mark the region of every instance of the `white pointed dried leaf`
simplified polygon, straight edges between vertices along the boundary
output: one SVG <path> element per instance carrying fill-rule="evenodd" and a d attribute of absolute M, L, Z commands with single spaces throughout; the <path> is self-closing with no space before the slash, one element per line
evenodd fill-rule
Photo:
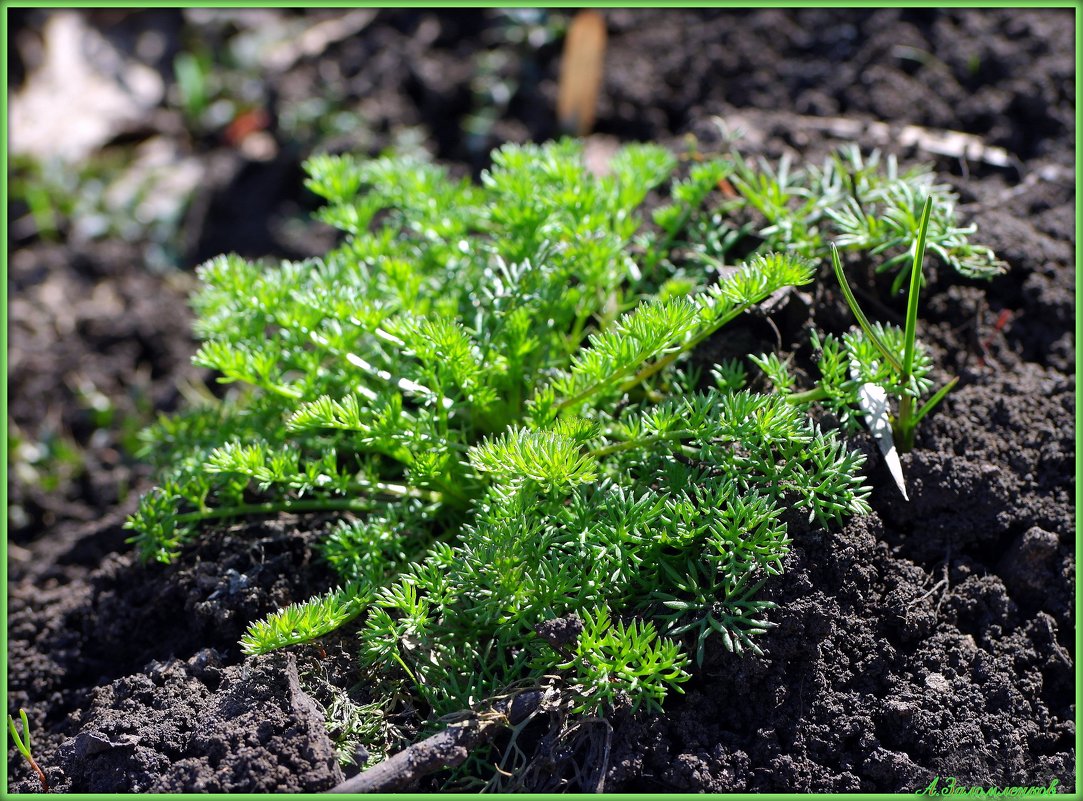
<path fill-rule="evenodd" d="M 862 385 L 859 391 L 859 404 L 871 433 L 878 443 L 892 477 L 904 498 L 908 500 L 900 458 L 894 443 L 889 415 L 888 397 L 884 388 L 872 383 L 867 383 Z"/>

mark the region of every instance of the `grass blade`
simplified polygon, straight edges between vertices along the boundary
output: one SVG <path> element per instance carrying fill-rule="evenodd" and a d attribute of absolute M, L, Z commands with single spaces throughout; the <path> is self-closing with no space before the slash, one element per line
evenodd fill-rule
<path fill-rule="evenodd" d="M 932 197 L 928 196 L 924 204 L 911 274 L 904 335 L 904 349 L 902 371 L 904 380 L 908 379 L 911 375 L 916 348 L 915 342 L 918 305 L 923 262 L 926 246 L 928 228 L 932 205 Z"/>
<path fill-rule="evenodd" d="M 832 242 L 832 258 L 834 270 L 847 303 L 857 319 L 862 329 L 873 343 L 895 370 L 901 372 L 903 368 L 899 360 L 888 348 L 882 340 L 876 333 L 868 319 L 861 309 L 845 276 L 837 248 Z"/>
<path fill-rule="evenodd" d="M 913 416 L 913 424 L 916 426 L 919 421 L 927 414 L 955 387 L 959 380 L 957 376 L 953 378 L 922 406 L 920 410 Z"/>

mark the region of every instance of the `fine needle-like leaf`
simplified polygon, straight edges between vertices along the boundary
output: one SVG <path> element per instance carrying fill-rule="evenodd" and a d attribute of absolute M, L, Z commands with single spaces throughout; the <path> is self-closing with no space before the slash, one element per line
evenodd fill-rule
<path fill-rule="evenodd" d="M 916 336 L 917 314 L 928 228 L 933 199 L 929 195 L 925 202 L 922 214 L 912 267 L 904 335 L 903 362 L 900 379 L 903 384 L 909 384 L 912 375 L 916 350 Z M 913 447 L 915 431 L 919 418 L 914 415 L 913 410 L 915 399 L 911 393 L 904 393 L 899 402 L 899 418 L 896 426 L 900 434 L 900 446 L 907 451 Z M 937 401 L 944 396 L 938 393 Z"/>
<path fill-rule="evenodd" d="M 916 329 L 920 290 L 929 222 L 932 208 L 932 196 L 926 198 L 922 214 L 919 233 L 916 243 L 908 297 L 906 320 L 904 330 L 904 352 L 902 368 L 902 374 L 904 382 L 912 375 L 916 345 Z"/>
<path fill-rule="evenodd" d="M 837 247 L 832 243 L 831 248 L 833 267 L 837 278 L 848 305 L 858 321 L 862 329 L 871 341 L 896 371 L 902 373 L 902 365 L 898 358 L 878 335 L 860 307 L 844 273 Z"/>
<path fill-rule="evenodd" d="M 950 391 L 955 387 L 959 380 L 959 376 L 955 376 L 929 399 L 912 418 L 915 425 L 937 406 Z"/>

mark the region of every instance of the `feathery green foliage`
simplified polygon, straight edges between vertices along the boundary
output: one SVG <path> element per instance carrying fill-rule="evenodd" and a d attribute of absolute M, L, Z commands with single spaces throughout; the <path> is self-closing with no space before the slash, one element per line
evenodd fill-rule
<path fill-rule="evenodd" d="M 419 710 L 432 720 L 495 696 L 517 682 L 558 675 L 578 712 L 603 712 L 619 702 L 654 710 L 689 677 L 688 645 L 702 663 L 705 639 L 715 634 L 730 651 L 755 651 L 772 604 L 755 596 L 766 580 L 781 573 L 791 539 L 782 511 L 794 507 L 822 526 L 868 510 L 860 457 L 784 397 L 746 392 L 744 367 L 734 360 L 714 368 L 714 386 L 702 387 L 686 367 L 690 352 L 719 329 L 781 290 L 809 283 L 824 252 L 817 226 L 833 218 L 824 207 L 788 212 L 793 198 L 811 194 L 786 167 L 757 180 L 733 157 L 696 164 L 683 179 L 670 181 L 678 160 L 660 147 L 635 144 L 617 152 L 605 177 L 587 172 L 578 143 L 502 147 L 478 185 L 453 180 L 440 168 L 417 158 L 317 156 L 307 161 L 308 187 L 328 201 L 318 218 L 344 232 L 342 243 L 323 258 L 268 266 L 225 255 L 200 267 L 195 330 L 202 342 L 195 359 L 231 385 L 224 399 L 162 420 L 144 434 L 145 454 L 159 466 L 159 482 L 127 523 L 143 558 L 170 561 L 208 521 L 281 512 L 341 512 L 342 518 L 319 546 L 342 586 L 253 623 L 241 643 L 249 654 L 308 641 L 357 619 L 360 663 L 373 676 L 373 708 L 383 718 L 396 706 Z M 767 247 L 735 266 L 723 262 L 745 228 L 719 235 L 720 182 L 728 177 L 775 226 Z M 846 179 L 866 203 L 881 196 L 868 166 L 838 163 L 830 173 L 809 173 L 839 201 Z M 581 626 L 575 641 L 556 645 L 539 636 L 540 627 L 565 618 Z M 833 376 L 845 366 L 837 340 L 824 338 L 825 363 Z M 905 245 L 905 230 L 896 232 L 861 247 Z M 910 381 L 922 387 L 928 361 L 919 352 Z M 778 379 L 786 374 L 776 356 L 759 360 Z M 649 218 L 642 206 L 652 190 L 664 196 Z M 350 729 L 385 731 L 378 721 Z"/>
<path fill-rule="evenodd" d="M 975 226 L 958 226 L 955 219 L 956 194 L 946 185 L 936 183 L 930 168 L 921 166 L 901 171 L 893 155 L 882 158 L 878 150 L 865 159 L 856 144 L 842 148 L 819 165 L 810 165 L 804 169 L 792 169 L 790 159 L 784 156 L 776 169 L 762 159 L 755 169 L 737 158 L 731 180 L 742 198 L 730 208 L 753 208 L 766 223 L 757 230 L 768 249 L 819 258 L 825 255 L 829 242 L 844 251 L 859 251 L 872 256 L 886 256 L 877 266 L 877 272 L 898 271 L 891 287 L 894 294 L 908 282 L 917 245 L 925 199 L 932 199 L 926 246 L 944 263 L 966 278 L 991 279 L 1007 269 L 989 248 L 970 243 Z"/>

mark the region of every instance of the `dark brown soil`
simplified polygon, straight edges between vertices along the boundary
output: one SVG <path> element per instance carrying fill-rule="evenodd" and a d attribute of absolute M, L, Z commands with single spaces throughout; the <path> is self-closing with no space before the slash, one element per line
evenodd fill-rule
<path fill-rule="evenodd" d="M 764 657 L 734 656 L 715 645 L 684 695 L 669 700 L 664 716 L 617 717 L 607 764 L 584 767 L 583 775 L 604 773 L 607 792 L 913 792 L 951 776 L 964 785 L 1075 787 L 1075 143 L 1073 11 L 1069 10 L 606 10 L 610 40 L 597 131 L 620 140 L 717 141 L 716 117 L 745 128 L 745 151 L 815 160 L 842 142 L 828 118 L 962 131 L 1012 155 L 1009 167 L 893 147 L 904 162 L 931 162 L 961 195 L 961 214 L 1011 268 L 989 285 L 936 270 L 923 297 L 922 332 L 941 366 L 961 384 L 920 429 L 916 449 L 904 459 L 911 501 L 904 502 L 867 441 L 873 513 L 835 530 L 798 534 L 785 576 L 768 585 L 777 627 L 761 639 Z M 311 676 L 349 687 L 348 641 L 244 660 L 236 642 L 250 620 L 326 587 L 332 580 L 310 548 L 328 520 L 290 517 L 218 528 L 168 567 L 139 565 L 120 526 L 150 474 L 122 447 L 132 439 L 127 421 L 178 407 L 182 382 L 198 378 L 184 299 L 191 275 L 146 271 L 138 244 L 103 241 L 51 244 L 29 237 L 14 243 L 9 263 L 9 419 L 30 442 L 68 437 L 86 457 L 49 487 L 14 469 L 9 477 L 8 709 L 29 712 L 36 755 L 57 791 L 99 793 L 138 791 L 322 792 L 342 780 Z M 491 145 L 552 136 L 560 39 L 516 45 L 498 11 L 381 11 L 363 30 L 271 79 L 261 90 L 272 115 L 293 98 L 330 91 L 361 104 L 370 127 L 364 137 L 279 142 L 274 158 L 253 161 L 210 134 L 192 146 L 209 168 L 182 233 L 182 268 L 222 251 L 295 258 L 326 249 L 327 231 L 289 224 L 315 205 L 301 188 L 299 161 L 317 146 L 378 152 L 402 126 L 417 126 L 429 151 L 461 172 L 477 171 Z M 477 112 L 480 56 L 503 52 L 494 74 L 514 89 L 490 128 L 467 135 L 463 119 Z M 107 34 L 153 25 L 172 41 L 183 23 L 176 15 L 95 17 Z M 10 746 L 8 790 L 35 792 L 38 780 Z M 203 20 L 185 23 L 214 43 L 227 39 L 235 29 Z M 111 401 L 115 412 L 104 421 L 87 399 L 88 384 Z M 14 21 L 16 34 L 34 30 L 48 12 L 23 11 Z M 866 128 L 851 138 L 867 149 L 883 144 Z M 789 348 L 803 341 L 796 323 L 781 326 Z M 825 323 L 838 300 L 822 298 Z"/>

